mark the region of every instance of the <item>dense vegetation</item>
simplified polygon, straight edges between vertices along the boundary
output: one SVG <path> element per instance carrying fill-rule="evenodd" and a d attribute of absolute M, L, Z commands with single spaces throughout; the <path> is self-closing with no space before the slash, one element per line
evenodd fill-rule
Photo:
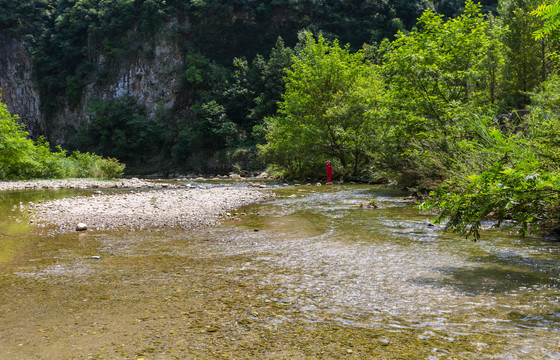
<path fill-rule="evenodd" d="M 520 225 L 522 233 L 533 229 L 557 229 L 559 208 L 558 137 L 560 114 L 557 39 L 559 5 L 540 0 L 505 0 L 483 2 L 435 1 L 430 8 L 424 1 L 317 1 L 121 0 L 29 0 L 16 3 L 0 1 L 6 11 L 0 18 L 4 35 L 24 34 L 33 53 L 45 114 L 53 117 L 61 104 L 79 105 L 85 84 L 109 82 L 113 71 L 129 58 L 153 56 L 153 42 L 160 36 L 175 38 L 184 56 L 178 105 L 171 109 L 162 109 L 153 120 L 147 116 L 144 105 L 131 97 L 91 101 L 87 109 L 91 122 L 68 138 L 67 147 L 118 158 L 135 167 L 155 160 L 170 167 L 203 169 L 204 159 L 216 158 L 216 171 L 249 170 L 266 165 L 275 175 L 296 178 L 321 178 L 326 158 L 333 162 L 336 180 L 394 181 L 416 193 L 434 193 L 424 208 L 440 208 L 449 229 L 477 237 L 484 218 Z M 101 54 L 107 61 L 96 61 Z"/>
<path fill-rule="evenodd" d="M 298 32 L 303 29 L 322 34 L 328 40 L 339 38 L 342 44 L 349 43 L 352 51 L 360 49 L 364 43 L 376 44 L 402 30 L 409 29 L 428 4 L 424 1 L 331 1 L 297 0 L 239 1 L 205 0 L 180 1 L 176 0 L 25 0 L 16 2 L 0 0 L 0 34 L 19 37 L 23 34 L 34 56 L 36 75 L 40 86 L 42 110 L 48 121 L 59 115 L 56 111 L 67 104 L 80 107 L 85 85 L 108 83 L 116 70 L 132 58 L 153 57 L 155 42 L 163 37 L 175 40 L 184 56 L 183 72 L 179 74 L 182 88 L 177 89 L 180 100 L 173 109 L 166 109 L 157 115 L 156 124 L 150 120 L 143 125 L 146 133 L 157 133 L 157 138 L 134 158 L 120 128 L 123 116 L 138 116 L 138 104 L 121 98 L 121 113 L 108 122 L 103 131 L 111 134 L 102 138 L 120 142 L 107 149 L 92 127 L 62 135 L 67 138 L 66 149 L 99 152 L 104 155 L 117 157 L 132 166 L 145 164 L 153 145 L 157 145 L 158 156 L 151 160 L 161 165 L 160 158 L 170 159 L 166 166 L 204 169 L 204 161 L 196 160 L 215 156 L 230 157 L 238 149 L 244 149 L 246 163 L 255 163 L 254 145 L 264 140 L 263 119 L 274 114 L 284 88 L 283 78 L 298 40 Z M 461 1 L 436 1 L 429 3 L 450 17 L 459 12 L 462 5 Z M 487 0 L 486 9 L 495 10 L 495 0 Z M 226 161 L 218 171 L 225 171 L 233 165 Z M 48 138 L 61 135 L 47 133 Z"/>
<path fill-rule="evenodd" d="M 10 114 L 4 104 L 0 102 L 0 179 L 56 178 L 94 177 L 99 178 L 113 178 L 122 176 L 125 166 L 114 159 L 104 159 L 94 154 L 75 152 L 68 156 L 66 152 L 60 148 L 53 152 L 47 142 L 42 138 L 37 141 L 28 139 L 28 134 L 17 121 L 17 117 Z"/>
<path fill-rule="evenodd" d="M 422 193 L 435 189 L 423 209 L 441 209 L 439 220 L 448 220 L 447 229 L 478 238 L 482 221 L 493 218 L 497 226 L 507 223 L 518 226 L 523 235 L 529 230 L 556 230 L 559 224 L 560 186 L 558 139 L 560 116 L 558 101 L 560 78 L 555 75 L 555 40 L 551 31 L 546 38 L 538 35 L 543 26 L 542 20 L 529 14 L 538 4 L 515 0 L 501 2 L 497 17 L 482 13 L 479 5 L 467 1 L 463 12 L 450 20 L 432 11 L 424 12 L 412 32 L 399 32 L 393 41 L 384 41 L 374 53 L 366 46 L 363 52 L 352 52 L 335 42 L 327 42 L 323 36 L 304 33 L 293 63 L 286 76 L 286 89 L 276 115 L 268 119 L 267 143 L 261 146 L 261 153 L 284 174 L 309 175 L 320 172 L 322 159 L 332 159 L 338 176 L 363 177 L 372 174 L 398 180 L 399 184 Z M 370 165 L 370 172 L 358 172 Z"/>
<path fill-rule="evenodd" d="M 261 153 L 268 163 L 275 165 L 288 176 L 304 177 L 323 172 L 321 159 L 333 158 L 337 160 L 339 177 L 345 175 L 351 178 L 356 178 L 362 175 L 368 164 L 368 151 L 375 137 L 376 128 L 375 123 L 380 117 L 377 111 L 383 107 L 383 83 L 373 67 L 364 62 L 364 55 L 362 51 L 351 53 L 347 47 L 341 48 L 336 40 L 330 45 L 321 35 L 316 39 L 311 32 L 302 32 L 300 42 L 301 48 L 286 75 L 286 88 L 276 116 L 267 120 L 267 143 L 261 147 Z"/>

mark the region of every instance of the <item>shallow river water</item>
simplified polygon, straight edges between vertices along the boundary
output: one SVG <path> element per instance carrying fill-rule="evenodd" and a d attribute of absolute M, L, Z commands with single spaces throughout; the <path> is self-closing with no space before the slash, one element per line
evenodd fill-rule
<path fill-rule="evenodd" d="M 166 229 L 137 232 L 86 233 L 48 236 L 34 234 L 19 210 L 19 203 L 73 195 L 76 191 L 24 192 L 0 192 L 0 353 L 11 359 L 79 359 L 96 358 L 127 359 L 266 359 L 556 359 L 560 358 L 560 244 L 530 237 L 522 239 L 505 231 L 487 230 L 478 243 L 453 236 L 430 224 L 432 216 L 421 212 L 404 195 L 386 187 L 359 185 L 335 186 L 295 186 L 275 188 L 275 199 L 235 211 L 219 227 L 189 231 Z M 378 209 L 363 209 L 359 205 L 375 197 Z"/>

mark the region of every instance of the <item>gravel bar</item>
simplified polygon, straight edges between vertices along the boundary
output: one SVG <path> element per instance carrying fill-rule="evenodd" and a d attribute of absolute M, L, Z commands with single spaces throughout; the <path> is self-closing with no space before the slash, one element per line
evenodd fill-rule
<path fill-rule="evenodd" d="M 57 228 L 56 232 L 65 233 L 77 231 L 78 224 L 87 225 L 87 230 L 140 229 L 170 227 L 188 229 L 200 226 L 214 225 L 230 210 L 268 199 L 272 194 L 262 190 L 227 187 L 210 188 L 164 189 L 111 195 L 97 194 L 90 196 L 79 196 L 75 197 L 29 204 L 30 221 L 41 227 L 53 225 Z"/>
<path fill-rule="evenodd" d="M 159 183 L 141 180 L 136 178 L 126 179 L 108 181 L 94 180 L 45 180 L 23 181 L 0 181 L 0 191 L 32 189 L 63 189 L 61 188 L 76 189 L 105 188 L 131 188 L 135 189 L 146 188 L 160 188 L 164 187 L 173 188 L 178 187 L 174 185 L 165 183 Z"/>

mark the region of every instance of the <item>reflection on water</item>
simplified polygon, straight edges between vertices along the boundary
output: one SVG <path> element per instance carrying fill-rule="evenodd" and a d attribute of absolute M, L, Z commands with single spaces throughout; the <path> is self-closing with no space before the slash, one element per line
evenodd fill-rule
<path fill-rule="evenodd" d="M 478 335 L 489 338 L 476 344 L 483 356 L 496 341 L 504 351 L 490 357 L 506 359 L 543 358 L 560 358 L 560 291 L 559 244 L 535 238 L 520 239 L 503 231 L 491 230 L 477 243 L 444 233 L 441 226 L 432 226 L 430 215 L 419 212 L 412 201 L 404 200 L 402 193 L 385 187 L 349 186 L 321 186 L 277 187 L 277 198 L 244 210 L 247 214 L 216 228 L 192 233 L 178 232 L 80 235 L 47 239 L 24 234 L 28 230 L 19 209 L 20 204 L 41 199 L 67 196 L 76 193 L 62 191 L 1 193 L 0 264 L 19 264 L 6 272 L 22 278 L 57 279 L 72 276 L 82 279 L 81 288 L 87 289 L 87 282 L 103 279 L 109 284 L 112 275 L 107 272 L 111 264 L 127 286 L 117 291 L 133 291 L 145 281 L 134 277 L 131 267 L 140 268 L 143 278 L 159 267 L 167 269 L 150 280 L 154 284 L 170 283 L 174 290 L 179 272 L 208 256 L 217 261 L 204 263 L 208 272 L 214 271 L 268 289 L 257 295 L 266 304 L 277 304 L 287 311 L 268 318 L 271 327 L 290 318 L 315 323 L 368 328 L 386 328 L 396 332 L 406 329 L 419 329 L 418 339 L 424 340 L 437 337 L 452 342 L 465 335 Z M 90 255 L 104 254 L 105 267 L 98 267 Z M 374 198 L 378 209 L 363 209 L 358 205 Z M 433 351 L 432 359 L 445 358 L 446 352 Z M 248 321 L 255 321 L 259 316 L 251 313 Z M 20 264 L 15 260 L 18 256 L 23 258 Z M 157 262 L 149 262 L 156 254 Z"/>

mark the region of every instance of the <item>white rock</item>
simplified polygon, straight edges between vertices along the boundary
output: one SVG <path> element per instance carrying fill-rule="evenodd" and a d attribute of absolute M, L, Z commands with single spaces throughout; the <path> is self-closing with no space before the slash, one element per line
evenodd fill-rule
<path fill-rule="evenodd" d="M 86 224 L 82 223 L 78 223 L 76 227 L 76 231 L 86 231 L 88 227 L 87 226 Z"/>

